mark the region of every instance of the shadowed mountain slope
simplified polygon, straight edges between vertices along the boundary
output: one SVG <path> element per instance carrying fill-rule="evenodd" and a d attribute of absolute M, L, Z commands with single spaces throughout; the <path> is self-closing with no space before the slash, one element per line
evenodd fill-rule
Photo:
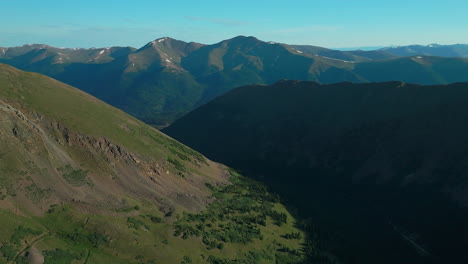
<path fill-rule="evenodd" d="M 193 111 L 162 131 L 213 159 L 224 163 L 267 182 L 297 208 L 300 215 L 311 218 L 327 244 L 346 263 L 465 263 L 468 259 L 465 247 L 468 242 L 468 217 L 467 172 L 468 126 L 465 121 L 468 117 L 468 83 L 433 86 L 423 86 L 398 82 L 360 84 L 344 83 L 322 85 L 312 82 L 282 81 L 270 86 L 255 85 L 238 88 Z"/>

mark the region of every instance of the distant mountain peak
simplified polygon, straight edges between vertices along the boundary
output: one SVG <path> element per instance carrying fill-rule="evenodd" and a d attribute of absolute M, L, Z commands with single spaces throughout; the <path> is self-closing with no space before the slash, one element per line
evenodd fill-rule
<path fill-rule="evenodd" d="M 141 50 L 147 48 L 160 48 L 162 47 L 172 49 L 184 49 L 188 48 L 190 50 L 196 49 L 205 45 L 200 43 L 192 42 L 187 42 L 180 40 L 175 39 L 168 37 L 163 37 L 154 40 L 148 43 L 139 50 Z"/>
<path fill-rule="evenodd" d="M 391 46 L 387 46 L 380 49 L 381 50 L 387 50 L 392 49 L 399 48 L 402 46 L 394 45 L 389 45 Z"/>
<path fill-rule="evenodd" d="M 184 56 L 192 51 L 205 45 L 199 43 L 193 42 L 187 42 L 180 40 L 175 39 L 168 37 L 163 37 L 154 40 L 148 43 L 137 51 L 141 51 L 149 49 L 152 50 L 156 50 L 156 52 L 161 53 L 165 55 L 171 53 L 172 55 L 177 57 Z"/>
<path fill-rule="evenodd" d="M 153 46 L 161 43 L 169 39 L 168 37 L 162 37 L 164 38 L 159 38 L 152 41 L 148 43 L 147 42 L 147 46 L 146 44 L 145 47 L 148 46 Z"/>
<path fill-rule="evenodd" d="M 246 36 L 240 35 L 238 36 L 237 36 L 227 40 L 225 40 L 229 42 L 236 41 L 247 41 L 264 42 L 260 40 L 253 36 Z"/>
<path fill-rule="evenodd" d="M 44 44 L 26 44 L 20 47 L 22 47 L 36 49 L 43 49 L 52 48 L 54 47 Z"/>
<path fill-rule="evenodd" d="M 252 36 L 251 36 L 240 35 L 236 36 L 230 39 L 254 39 L 258 40 L 256 37 Z"/>
<path fill-rule="evenodd" d="M 175 39 L 168 37 L 161 37 L 163 38 L 159 38 L 152 41 L 147 44 L 155 45 L 159 44 L 161 45 L 166 43 L 167 42 L 178 42 L 187 43 L 184 41 Z"/>
<path fill-rule="evenodd" d="M 159 38 L 153 41 L 152 43 L 160 43 L 164 41 L 171 40 L 173 40 L 171 38 L 167 37 L 162 37 L 164 38 Z"/>

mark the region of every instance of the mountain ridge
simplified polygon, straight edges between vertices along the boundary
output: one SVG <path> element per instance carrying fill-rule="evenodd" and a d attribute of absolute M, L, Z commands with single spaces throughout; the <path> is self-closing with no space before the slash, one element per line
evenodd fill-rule
<path fill-rule="evenodd" d="M 8 57 L 0 55 L 0 62 L 9 64 L 24 70 L 42 73 L 79 88 L 151 124 L 164 127 L 193 109 L 236 87 L 255 83 L 270 84 L 282 79 L 312 80 L 322 83 L 332 83 L 345 81 L 358 82 L 377 82 L 397 80 L 423 84 L 443 84 L 464 81 L 468 81 L 465 73 L 468 69 L 468 58 L 456 58 L 434 57 L 423 55 L 413 55 L 409 57 L 399 57 L 386 51 L 338 51 L 312 46 L 291 45 L 262 41 L 254 37 L 238 36 L 218 43 L 207 45 L 193 42 L 189 43 L 165 37 L 154 40 L 139 49 L 129 48 L 110 48 L 87 50 L 63 50 L 39 45 L 18 48 L 17 55 Z"/>
<path fill-rule="evenodd" d="M 385 51 L 392 54 L 396 56 L 400 56 L 425 55 L 433 56 L 450 57 L 460 57 L 464 58 L 468 57 L 468 44 L 458 44 L 442 45 L 434 43 L 427 45 L 418 45 L 396 46 L 386 47 L 379 50 Z"/>

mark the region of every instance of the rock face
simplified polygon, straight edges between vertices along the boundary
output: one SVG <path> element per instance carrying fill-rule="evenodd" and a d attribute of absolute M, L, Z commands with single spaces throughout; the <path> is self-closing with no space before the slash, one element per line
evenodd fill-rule
<path fill-rule="evenodd" d="M 82 210 L 95 211 L 107 207 L 106 211 L 116 210 L 122 206 L 121 201 L 125 197 L 148 202 L 163 210 L 181 208 L 196 211 L 205 207 L 210 192 L 206 188 L 205 183 L 225 182 L 226 173 L 222 167 L 207 160 L 199 154 L 142 123 L 80 91 L 40 75 L 21 72 L 5 65 L 0 65 L 0 190 L 4 195 L 0 203 L 0 208 L 12 208 L 15 203 L 21 203 L 26 214 L 32 213 L 40 215 L 47 210 L 51 204 L 70 203 L 77 203 Z M 191 171 L 190 167 L 203 172 L 204 176 Z M 63 104 L 55 100 L 70 100 Z"/>
<path fill-rule="evenodd" d="M 422 86 L 397 82 L 362 84 L 345 83 L 326 85 L 309 82 L 283 81 L 270 86 L 250 86 L 238 88 L 190 113 L 162 131 L 212 158 L 269 182 L 274 189 L 290 199 L 302 215 L 313 219 L 317 226 L 330 238 L 329 245 L 336 248 L 338 255 L 353 263 L 427 263 L 427 261 L 461 263 L 468 261 L 468 257 L 463 248 L 468 242 L 468 231 L 466 223 L 468 216 L 468 154 L 468 126 L 465 121 L 468 117 L 468 84 L 464 83 L 442 86 Z"/>

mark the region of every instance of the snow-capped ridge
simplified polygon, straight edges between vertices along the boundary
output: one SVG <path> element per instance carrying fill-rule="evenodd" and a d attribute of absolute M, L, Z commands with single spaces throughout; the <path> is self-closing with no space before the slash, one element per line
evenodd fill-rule
<path fill-rule="evenodd" d="M 164 38 L 159 38 L 148 43 L 146 46 L 151 46 L 155 45 L 159 43 L 161 43 L 170 39 L 169 37 L 162 37 Z"/>

